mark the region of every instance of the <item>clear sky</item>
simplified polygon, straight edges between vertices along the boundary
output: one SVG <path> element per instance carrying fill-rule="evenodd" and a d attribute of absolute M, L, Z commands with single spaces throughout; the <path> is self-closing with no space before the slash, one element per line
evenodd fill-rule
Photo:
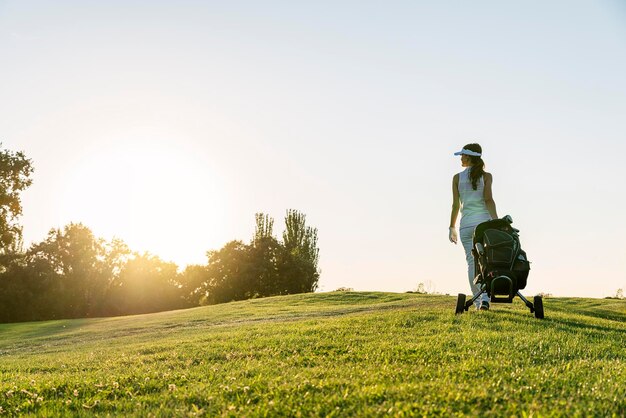
<path fill-rule="evenodd" d="M 103 238 L 121 237 L 134 250 L 147 250 L 181 265 L 206 262 L 205 253 L 233 239 L 250 240 L 256 211 L 273 215 L 279 235 L 286 209 L 299 209 L 319 231 L 321 291 L 346 286 L 360 290 L 413 291 L 421 281 L 441 293 L 469 292 L 463 249 L 447 242 L 452 176 L 461 170 L 459 159 L 451 154 L 468 142 L 480 142 L 488 169 L 494 176 L 494 196 L 500 215 L 511 214 L 533 266 L 526 293 L 547 292 L 562 296 L 607 296 L 626 286 L 625 204 L 626 112 L 626 4 L 620 0 L 515 1 L 120 1 L 0 1 L 0 140 L 5 148 L 24 151 L 35 163 L 34 185 L 23 194 L 25 244 L 41 241 L 49 229 L 81 221 Z"/>

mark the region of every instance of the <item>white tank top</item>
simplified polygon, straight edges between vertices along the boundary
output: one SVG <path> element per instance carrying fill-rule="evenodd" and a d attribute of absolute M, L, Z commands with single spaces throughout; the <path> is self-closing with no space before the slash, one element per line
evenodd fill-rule
<path fill-rule="evenodd" d="M 471 180 L 469 176 L 470 167 L 459 173 L 459 183 L 458 187 L 461 206 L 460 210 L 461 214 L 460 229 L 470 227 L 474 227 L 483 222 L 490 220 L 491 217 L 487 209 L 484 197 L 484 175 L 477 182 L 477 190 L 473 189 Z"/>

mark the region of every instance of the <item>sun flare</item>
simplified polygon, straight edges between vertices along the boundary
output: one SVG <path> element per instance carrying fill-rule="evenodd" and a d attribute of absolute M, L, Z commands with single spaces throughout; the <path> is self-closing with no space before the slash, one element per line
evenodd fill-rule
<path fill-rule="evenodd" d="M 182 265 L 193 262 L 202 262 L 206 251 L 217 245 L 215 238 L 219 236 L 225 210 L 216 175 L 208 164 L 190 147 L 152 134 L 146 138 L 126 138 L 122 140 L 105 142 L 101 148 L 89 150 L 76 164 L 68 168 L 65 192 L 62 203 L 65 207 L 62 212 L 71 214 L 71 221 L 85 223 L 97 235 L 105 238 L 118 237 L 124 240 L 133 250 L 150 252 Z"/>

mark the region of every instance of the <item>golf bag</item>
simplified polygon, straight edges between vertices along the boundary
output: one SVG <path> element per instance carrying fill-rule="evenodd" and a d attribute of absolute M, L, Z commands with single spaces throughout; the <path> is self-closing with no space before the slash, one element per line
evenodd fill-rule
<path fill-rule="evenodd" d="M 484 222 L 478 225 L 474 230 L 472 254 L 474 258 L 475 272 L 474 282 L 482 290 L 469 301 L 465 303 L 466 295 L 459 294 L 456 313 L 461 313 L 469 308 L 480 295 L 487 293 L 493 303 L 511 303 L 515 296 L 519 296 L 536 316 L 538 318 L 543 318 L 543 304 L 540 296 L 536 296 L 533 303 L 529 302 L 519 291 L 525 288 L 530 269 L 530 263 L 527 258 L 525 251 L 521 249 L 518 230 L 512 227 L 512 218 L 508 215 L 503 218 Z"/>

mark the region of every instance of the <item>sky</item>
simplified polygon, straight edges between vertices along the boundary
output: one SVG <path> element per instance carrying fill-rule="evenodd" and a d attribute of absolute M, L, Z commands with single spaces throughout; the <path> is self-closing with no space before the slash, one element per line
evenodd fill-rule
<path fill-rule="evenodd" d="M 543 292 L 559 296 L 606 297 L 626 288 L 624 161 L 626 149 L 626 3 L 618 0 L 572 1 L 281 1 L 18 1 L 0 0 L 0 139 L 5 149 L 24 151 L 34 164 L 33 185 L 22 194 L 24 244 L 42 241 L 50 229 L 81 221 L 101 238 L 122 238 L 133 250 L 148 251 L 180 266 L 206 262 L 206 253 L 234 239 L 249 241 L 254 231 L 254 214 L 261 211 L 275 218 L 275 233 L 280 236 L 287 208 L 305 212 L 308 225 L 318 228 L 322 292 L 348 286 L 357 290 L 404 292 L 424 283 L 430 292 L 469 293 L 463 248 L 448 241 L 452 176 L 463 169 L 453 153 L 471 141 L 481 143 L 499 215 L 511 214 L 532 265 L 525 295 Z"/>

